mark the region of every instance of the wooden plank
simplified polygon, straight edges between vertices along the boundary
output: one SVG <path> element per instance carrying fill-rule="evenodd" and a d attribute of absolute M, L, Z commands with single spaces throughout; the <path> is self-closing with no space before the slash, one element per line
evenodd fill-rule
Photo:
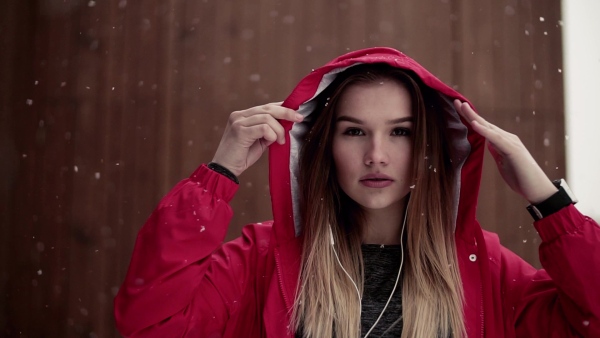
<path fill-rule="evenodd" d="M 421 1 L 417 7 L 412 2 L 398 1 L 381 2 L 378 11 L 367 17 L 373 30 L 368 35 L 379 36 L 378 41 L 373 41 L 373 45 L 391 46 L 400 50 L 416 60 L 443 81 L 451 85 L 453 80 L 452 63 L 454 57 L 453 48 L 453 20 L 451 3 L 437 0 Z"/>
<path fill-rule="evenodd" d="M 2 46 L 4 51 L 0 57 L 0 92 L 1 107 L 0 118 L 3 134 L 8 138 L 1 148 L 2 158 L 7 160 L 4 174 L 6 179 L 3 183 L 0 198 L 2 203 L 0 221 L 2 249 L 0 253 L 1 270 L 0 281 L 0 290 L 5 297 L 0 314 L 0 326 L 5 335 L 15 335 L 26 328 L 32 306 L 31 297 L 32 279 L 36 279 L 36 273 L 31 268 L 32 241 L 30 236 L 35 217 L 39 214 L 29 201 L 34 191 L 34 170 L 37 160 L 35 150 L 35 133 L 37 129 L 37 115 L 27 100 L 38 99 L 34 96 L 35 82 L 33 56 L 35 52 L 34 30 L 32 24 L 36 18 L 36 14 L 26 2 L 3 2 L 0 7 L 3 17 L 0 21 Z"/>
<path fill-rule="evenodd" d="M 109 102 L 114 88 L 120 90 L 119 86 L 113 83 L 110 70 L 111 58 L 106 56 L 110 20 L 108 4 L 91 2 L 84 4 L 70 15 L 74 23 L 70 33 L 79 37 L 75 40 L 70 53 L 76 60 L 75 69 L 87 69 L 85 72 L 74 72 L 73 77 L 67 84 L 71 95 L 75 98 L 74 135 L 76 142 L 72 161 L 73 185 L 73 211 L 69 226 L 70 234 L 65 243 L 70 249 L 68 262 L 63 268 L 69 280 L 69 284 L 63 295 L 68 305 L 65 317 L 66 336 L 90 335 L 97 334 L 98 324 L 107 308 L 98 303 L 98 295 L 102 293 L 103 279 L 105 266 L 103 262 L 104 252 L 100 246 L 102 228 L 107 226 L 110 216 L 108 205 L 110 190 L 110 159 L 107 155 L 107 142 L 112 118 Z"/>
<path fill-rule="evenodd" d="M 4 163 L 0 168 L 0 196 L 0 294 L 6 295 L 0 311 L 0 327 L 3 333 L 8 335 L 16 331 L 13 319 L 21 308 L 19 301 L 19 294 L 15 292 L 15 286 L 11 281 L 15 267 L 15 248 L 11 243 L 16 239 L 14 234 L 18 233 L 18 229 L 14 229 L 15 220 L 13 211 L 16 207 L 14 188 L 28 188 L 27 184 L 19 181 L 19 169 L 23 162 L 27 161 L 28 154 L 23 154 L 19 152 L 17 140 L 15 138 L 17 123 L 13 112 L 23 113 L 26 107 L 25 88 L 29 89 L 33 80 L 32 68 L 16 61 L 25 60 L 31 64 L 33 30 L 29 24 L 32 16 L 23 2 L 14 2 L 6 1 L 0 3 L 0 13 L 6 13 L 0 23 L 0 47 L 4 52 L 0 54 L 0 156 Z M 16 33 L 20 31 L 21 39 Z"/>

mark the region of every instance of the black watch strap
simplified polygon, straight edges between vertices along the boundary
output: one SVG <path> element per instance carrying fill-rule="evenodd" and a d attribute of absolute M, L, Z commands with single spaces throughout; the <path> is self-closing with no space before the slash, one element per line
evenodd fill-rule
<path fill-rule="evenodd" d="M 228 178 L 237 184 L 239 184 L 239 181 L 236 175 L 231 172 L 230 170 L 219 164 L 215 162 L 211 162 L 206 166 L 210 169 Z"/>
<path fill-rule="evenodd" d="M 529 205 L 527 209 L 535 221 L 539 220 L 550 215 L 571 204 L 575 204 L 577 200 L 569 188 L 565 181 L 563 179 L 552 182 L 558 188 L 557 192 L 542 202 L 535 205 Z"/>

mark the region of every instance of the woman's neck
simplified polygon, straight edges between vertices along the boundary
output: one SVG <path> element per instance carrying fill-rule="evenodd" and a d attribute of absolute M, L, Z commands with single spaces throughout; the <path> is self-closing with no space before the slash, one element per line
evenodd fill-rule
<path fill-rule="evenodd" d="M 402 225 L 404 220 L 404 214 L 406 205 L 404 200 L 396 204 L 390 206 L 384 209 L 379 209 L 375 210 L 371 209 L 364 209 L 366 224 L 362 240 L 363 244 L 378 244 L 391 245 L 400 244 L 401 238 Z"/>

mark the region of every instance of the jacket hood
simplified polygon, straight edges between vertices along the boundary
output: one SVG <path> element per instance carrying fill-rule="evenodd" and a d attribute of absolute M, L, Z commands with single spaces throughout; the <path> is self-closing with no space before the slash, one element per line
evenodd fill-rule
<path fill-rule="evenodd" d="M 412 59 L 401 52 L 391 48 L 378 47 L 354 51 L 338 57 L 321 67 L 313 71 L 301 80 L 284 102 L 283 106 L 296 110 L 305 117 L 306 122 L 309 115 L 315 113 L 316 96 L 329 86 L 338 74 L 355 65 L 369 63 L 384 63 L 394 67 L 412 71 L 421 79 L 423 83 L 438 92 L 446 104 L 439 112 L 448 122 L 451 138 L 451 146 L 459 158 L 452 160 L 459 173 L 456 184 L 457 188 L 455 208 L 455 224 L 456 236 L 469 236 L 472 231 L 479 228 L 475 216 L 483 159 L 484 139 L 472 130 L 468 124 L 462 121 L 452 103 L 454 99 L 469 102 L 464 96 L 445 84 Z M 280 120 L 286 132 L 286 142 L 283 146 L 274 142 L 269 148 L 269 180 L 274 221 L 273 230 L 277 246 L 293 240 L 299 235 L 302 224 L 299 214 L 299 199 L 297 174 L 299 153 L 303 135 L 308 129 L 307 122 L 295 123 Z"/>

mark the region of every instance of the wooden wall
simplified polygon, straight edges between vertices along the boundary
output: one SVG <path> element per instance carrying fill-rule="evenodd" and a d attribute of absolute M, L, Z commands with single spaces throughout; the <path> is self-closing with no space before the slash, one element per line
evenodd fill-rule
<path fill-rule="evenodd" d="M 298 80 L 311 70 L 342 53 L 359 48 L 384 45 L 399 48 L 466 95 L 489 120 L 519 135 L 552 179 L 565 176 L 560 0 L 487 0 L 473 1 L 439 0 L 407 1 L 377 0 L 318 1 L 152 0 L 145 1 L 11 0 L 0 2 L 0 222 L 0 337 L 116 337 L 112 315 L 112 299 L 124 277 L 137 232 L 160 198 L 178 181 L 212 158 L 230 111 L 285 98 Z M 504 244 L 536 266 L 539 240 L 525 209 L 526 202 L 505 187 L 488 156 L 484 173 L 478 218 L 485 228 L 498 232 Z M 232 204 L 236 212 L 228 238 L 238 235 L 243 224 L 270 218 L 266 156 L 241 177 L 241 187 Z"/>

